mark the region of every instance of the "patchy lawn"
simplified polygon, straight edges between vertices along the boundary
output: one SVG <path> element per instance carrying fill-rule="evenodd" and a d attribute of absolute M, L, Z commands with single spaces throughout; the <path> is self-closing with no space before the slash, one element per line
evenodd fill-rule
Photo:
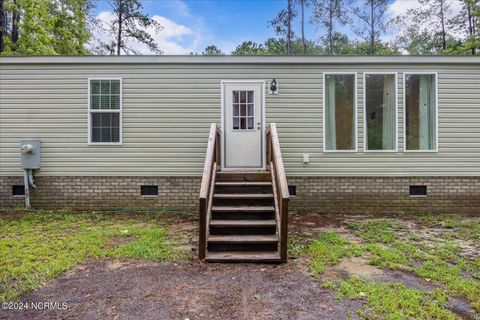
<path fill-rule="evenodd" d="M 29 214 L 15 214 L 2 217 L 0 212 L 0 302 L 17 299 L 21 293 L 31 290 L 43 285 L 49 280 L 72 268 L 80 262 L 88 258 L 96 259 L 109 257 L 122 259 L 129 258 L 137 259 L 168 260 L 179 259 L 186 256 L 184 252 L 177 248 L 177 238 L 169 231 L 168 216 L 161 219 L 151 214 L 118 214 L 47 212 L 42 211 Z"/>
<path fill-rule="evenodd" d="M 229 318 L 260 319 L 480 319 L 480 216 L 442 215 L 401 216 L 387 215 L 292 215 L 290 229 L 290 263 L 280 265 L 230 264 L 208 264 L 196 260 L 197 221 L 194 217 L 177 213 L 151 212 L 71 213 L 58 211 L 27 213 L 0 212 L 0 300 L 67 302 L 68 310 L 0 310 L 0 319 L 30 318 L 35 319 L 66 318 L 95 319 L 132 318 L 155 319 L 224 319 Z"/>
<path fill-rule="evenodd" d="M 480 217 L 468 217 L 457 215 L 427 215 L 419 217 L 405 216 L 400 218 L 386 217 L 347 217 L 336 227 L 324 230 L 319 230 L 313 241 L 301 241 L 303 246 L 298 243 L 290 249 L 293 253 L 306 259 L 313 276 L 320 280 L 323 286 L 334 290 L 339 300 L 358 300 L 364 302 L 364 306 L 358 310 L 357 314 L 364 318 L 387 319 L 455 319 L 459 317 L 473 318 L 480 314 Z M 299 229 L 298 239 L 308 239 Z"/>

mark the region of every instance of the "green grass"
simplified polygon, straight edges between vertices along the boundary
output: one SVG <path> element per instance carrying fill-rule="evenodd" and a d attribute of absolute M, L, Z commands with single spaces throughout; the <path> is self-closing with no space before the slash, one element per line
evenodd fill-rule
<path fill-rule="evenodd" d="M 338 288 L 337 299 L 363 300 L 367 303 L 358 312 L 360 316 L 370 319 L 400 320 L 407 319 L 427 319 L 450 320 L 456 319 L 455 315 L 446 307 L 447 295 L 439 289 L 429 292 L 416 289 L 412 289 L 397 283 L 369 283 L 357 277 L 351 277 L 338 283 Z"/>
<path fill-rule="evenodd" d="M 0 218 L 0 302 L 18 298 L 20 294 L 38 287 L 42 285 L 47 281 L 70 269 L 83 260 L 90 258 L 96 258 L 109 257 L 166 260 L 181 257 L 182 254 L 175 249 L 175 241 L 158 221 L 150 219 L 146 216 L 124 217 L 105 214 L 59 214 L 51 212 L 30 214 L 20 218 Z M 125 238 L 132 242 L 124 242 Z"/>
<path fill-rule="evenodd" d="M 334 232 L 328 231 L 326 232 L 322 232 L 318 235 L 317 239 L 310 244 L 306 249 L 311 261 L 310 267 L 313 274 L 316 275 L 320 273 L 323 273 L 326 266 L 337 264 L 339 260 L 345 257 L 358 256 L 362 255 L 362 251 L 361 248 L 345 240 Z"/>
<path fill-rule="evenodd" d="M 355 235 L 361 239 L 361 244 L 349 242 L 332 232 L 322 233 L 304 250 L 314 274 L 322 273 L 327 265 L 335 265 L 343 258 L 353 256 L 366 256 L 369 263 L 383 269 L 398 270 L 412 273 L 431 282 L 447 296 L 459 297 L 467 300 L 474 311 L 480 314 L 480 258 L 473 259 L 463 255 L 460 249 L 460 242 L 474 243 L 480 239 L 480 219 L 464 219 L 456 215 L 425 215 L 418 218 L 416 222 L 421 228 L 437 228 L 437 233 L 426 238 L 407 228 L 400 219 L 349 221 L 347 225 Z M 321 284 L 327 288 L 334 288 L 340 292 L 343 298 L 360 298 L 355 294 L 366 294 L 368 309 L 375 315 L 371 318 L 392 319 L 412 319 L 416 318 L 433 319 L 450 319 L 451 314 L 445 311 L 443 299 L 435 293 L 409 289 L 399 284 L 380 284 L 357 279 Z M 403 299 L 412 298 L 407 305 L 396 304 L 400 299 L 394 299 L 395 289 Z M 420 305 L 426 314 L 419 310 Z M 391 293 L 392 301 L 388 302 Z M 383 295 L 386 301 L 382 301 Z"/>

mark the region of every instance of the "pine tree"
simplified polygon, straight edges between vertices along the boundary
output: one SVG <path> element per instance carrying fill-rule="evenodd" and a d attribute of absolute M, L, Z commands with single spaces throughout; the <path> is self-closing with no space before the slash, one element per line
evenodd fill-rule
<path fill-rule="evenodd" d="M 287 8 L 281 10 L 273 20 L 269 21 L 269 23 L 274 29 L 277 35 L 284 37 L 286 42 L 287 55 L 292 55 L 292 42 L 294 35 L 292 28 L 293 20 L 296 16 L 296 12 L 293 5 L 293 0 L 287 0 Z"/>
<path fill-rule="evenodd" d="M 369 43 L 370 50 L 369 54 L 374 55 L 376 51 L 377 44 L 380 40 L 380 36 L 385 33 L 391 21 L 385 21 L 386 10 L 389 3 L 388 0 L 364 0 L 364 6 L 360 7 L 357 6 L 353 8 L 352 12 L 360 21 L 360 26 L 354 25 L 352 27 L 352 32 L 360 38 Z"/>
<path fill-rule="evenodd" d="M 337 23 L 344 25 L 349 21 L 345 10 L 343 6 L 342 0 L 315 0 L 313 3 L 313 11 L 312 22 L 316 24 L 321 25 L 326 29 L 326 34 L 323 38 L 326 44 L 328 49 L 328 53 L 331 55 L 335 53 L 334 49 L 335 45 L 334 42 L 335 38 L 334 37 L 336 33 L 334 29 Z"/>
<path fill-rule="evenodd" d="M 123 53 L 128 54 L 136 54 L 140 53 L 129 44 L 127 40 L 133 40 L 146 45 L 148 49 L 156 53 L 161 54 L 162 52 L 153 38 L 145 29 L 150 27 L 154 27 L 156 31 L 160 31 L 162 27 L 156 20 L 150 18 L 147 14 L 142 12 L 143 7 L 140 0 L 109 0 L 114 16 L 113 20 L 106 30 L 109 33 L 111 40 L 107 42 L 102 42 L 100 46 L 112 54 L 119 55 Z"/>

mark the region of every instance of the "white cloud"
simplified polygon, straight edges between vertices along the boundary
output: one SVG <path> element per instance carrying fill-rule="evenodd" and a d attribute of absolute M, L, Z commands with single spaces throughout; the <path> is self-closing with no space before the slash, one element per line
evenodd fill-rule
<path fill-rule="evenodd" d="M 394 18 L 406 14 L 409 9 L 418 9 L 423 7 L 418 0 L 409 0 L 411 1 L 403 0 L 395 0 L 387 7 L 387 16 Z M 450 6 L 450 13 L 446 18 L 448 19 L 452 18 L 460 12 L 462 5 L 461 0 L 449 0 L 448 3 Z"/>
<path fill-rule="evenodd" d="M 145 28 L 145 31 L 149 33 L 158 45 L 159 49 L 163 51 L 164 54 L 176 55 L 177 54 L 188 54 L 191 52 L 196 50 L 199 42 L 200 34 L 188 27 L 162 16 L 155 15 L 150 17 L 161 25 L 159 26 L 163 27 L 159 30 L 152 26 Z M 96 15 L 100 26 L 101 26 L 106 30 L 113 20 L 115 15 L 107 10 Z M 127 39 L 127 45 L 142 54 L 153 54 L 146 45 L 133 39 Z M 100 32 L 97 36 L 97 41 L 104 41 L 108 40 L 108 34 L 105 32 Z"/>

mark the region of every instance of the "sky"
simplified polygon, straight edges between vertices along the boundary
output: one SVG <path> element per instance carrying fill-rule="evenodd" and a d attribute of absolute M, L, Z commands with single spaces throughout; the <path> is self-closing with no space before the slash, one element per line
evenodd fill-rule
<path fill-rule="evenodd" d="M 163 29 L 160 31 L 152 29 L 147 31 L 152 34 L 159 46 L 165 54 L 178 54 L 201 53 L 206 46 L 214 44 L 226 53 L 231 53 L 237 45 L 246 40 L 251 40 L 260 43 L 270 37 L 275 37 L 274 30 L 268 26 L 268 21 L 274 18 L 277 13 L 285 7 L 286 0 L 142 0 L 143 11 L 162 25 Z M 418 6 L 418 0 L 391 0 L 387 10 L 387 16 L 394 17 L 404 13 L 410 8 Z M 97 0 L 96 15 L 99 20 L 106 22 L 112 19 L 111 10 L 107 0 Z M 322 34 L 322 30 L 318 30 L 316 26 L 306 21 L 306 35 L 308 39 L 318 40 Z M 353 35 L 347 26 L 337 28 L 339 31 L 353 37 Z M 150 53 L 145 46 L 137 45 L 136 48 L 144 54 Z M 382 37 L 387 41 L 393 39 L 393 35 L 391 31 Z M 296 31 L 300 31 L 300 20 L 296 19 L 294 27 Z M 311 11 L 307 8 L 305 15 L 307 19 L 310 15 Z M 107 35 L 98 35 L 98 38 L 103 39 Z M 459 0 L 451 0 L 455 5 Z"/>

